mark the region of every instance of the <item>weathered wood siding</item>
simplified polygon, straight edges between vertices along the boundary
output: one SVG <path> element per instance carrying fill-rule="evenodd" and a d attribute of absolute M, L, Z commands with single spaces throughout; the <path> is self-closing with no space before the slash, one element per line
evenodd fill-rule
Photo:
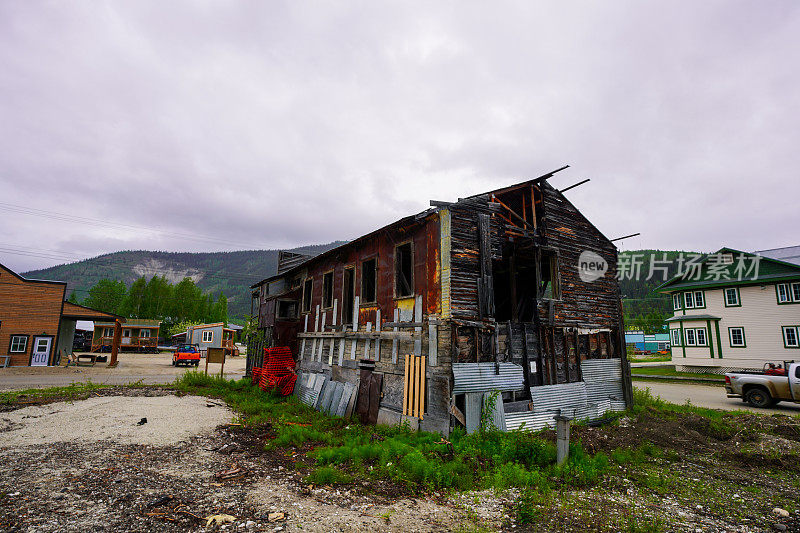
<path fill-rule="evenodd" d="M 52 364 L 66 288 L 66 283 L 56 282 L 24 280 L 0 264 L 0 354 L 11 355 L 10 366 L 25 366 L 29 365 L 34 335 L 53 335 L 49 364 Z M 28 335 L 28 341 L 25 353 L 9 354 L 11 335 Z"/>
<path fill-rule="evenodd" d="M 578 326 L 584 328 L 620 328 L 619 287 L 616 277 L 617 267 L 617 251 L 615 246 L 611 243 L 559 192 L 548 184 L 544 184 L 544 205 L 545 235 L 547 245 L 557 249 L 561 287 L 561 300 L 554 303 L 554 326 Z M 591 282 L 585 282 L 580 279 L 578 267 L 579 255 L 585 251 L 591 251 L 602 257 L 608 265 L 608 270 L 602 278 Z M 547 316 L 544 309 L 541 316 Z"/>

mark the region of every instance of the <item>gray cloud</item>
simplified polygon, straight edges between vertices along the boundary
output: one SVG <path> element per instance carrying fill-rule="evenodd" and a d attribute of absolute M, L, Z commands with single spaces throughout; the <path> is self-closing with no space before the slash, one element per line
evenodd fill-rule
<path fill-rule="evenodd" d="M 54 220 L 0 210 L 2 246 L 25 246 L 85 255 L 134 248 L 202 251 L 248 247 L 282 247 L 354 237 L 426 206 L 429 198 L 450 200 L 534 176 L 569 162 L 573 168 L 552 180 L 560 188 L 589 176 L 593 181 L 568 194 L 596 225 L 611 237 L 639 231 L 644 234 L 623 246 L 710 250 L 726 245 L 750 250 L 798 243 L 800 181 L 794 169 L 800 101 L 796 60 L 800 30 L 800 8 L 793 2 L 750 2 L 478 3 L 221 3 L 213 2 L 57 3 L 32 1 L 0 4 L 0 202 L 162 230 L 163 234 Z M 59 261 L 0 252 L 1 261 L 21 271 Z M 208 236 L 209 241 L 182 239 L 174 233 Z"/>

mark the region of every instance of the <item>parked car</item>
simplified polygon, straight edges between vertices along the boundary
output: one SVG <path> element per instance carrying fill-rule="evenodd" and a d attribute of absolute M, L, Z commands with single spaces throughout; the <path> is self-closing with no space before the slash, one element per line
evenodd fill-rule
<path fill-rule="evenodd" d="M 725 374 L 725 386 L 728 397 L 740 398 L 755 407 L 764 408 L 773 406 L 781 401 L 788 401 L 800 403 L 800 364 L 793 361 L 784 361 L 783 364 L 766 363 L 762 371 L 744 372 L 733 372 Z"/>
<path fill-rule="evenodd" d="M 173 353 L 172 360 L 172 366 L 189 365 L 194 365 L 195 367 L 199 366 L 201 354 L 197 344 L 179 344 Z"/>

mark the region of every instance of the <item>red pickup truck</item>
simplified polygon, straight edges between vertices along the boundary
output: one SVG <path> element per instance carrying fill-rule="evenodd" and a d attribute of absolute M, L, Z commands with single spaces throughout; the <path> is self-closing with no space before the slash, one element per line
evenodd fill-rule
<path fill-rule="evenodd" d="M 199 366 L 201 355 L 197 344 L 180 344 L 173 353 L 172 362 L 172 366 L 189 365 L 194 365 L 195 367 Z"/>

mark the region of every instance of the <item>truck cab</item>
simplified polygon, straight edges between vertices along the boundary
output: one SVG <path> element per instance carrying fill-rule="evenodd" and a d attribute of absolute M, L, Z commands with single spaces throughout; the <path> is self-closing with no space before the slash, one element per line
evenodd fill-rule
<path fill-rule="evenodd" d="M 781 401 L 788 401 L 800 403 L 800 363 L 792 361 L 785 361 L 781 364 L 767 363 L 762 371 L 744 372 L 733 372 L 725 374 L 725 386 L 728 397 L 740 398 L 754 407 L 763 408 L 771 407 Z"/>

